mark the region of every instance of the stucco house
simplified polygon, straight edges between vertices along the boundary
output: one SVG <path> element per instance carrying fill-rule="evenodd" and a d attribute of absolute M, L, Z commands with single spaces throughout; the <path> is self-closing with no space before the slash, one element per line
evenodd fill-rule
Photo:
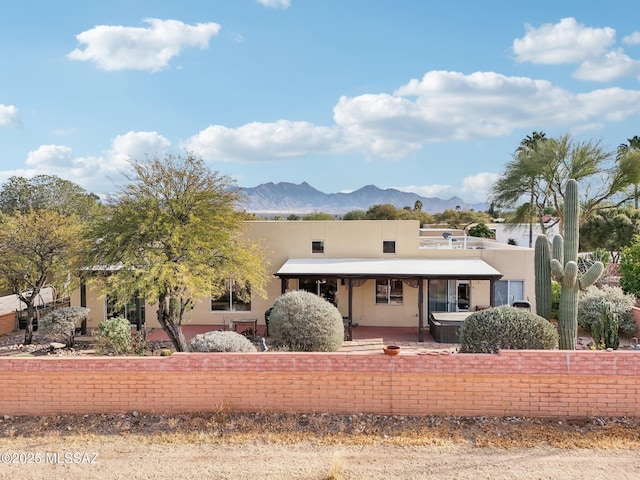
<path fill-rule="evenodd" d="M 202 298 L 189 314 L 188 324 L 218 326 L 229 325 L 232 320 L 255 319 L 259 325 L 264 325 L 264 314 L 278 296 L 287 291 L 301 289 L 317 293 L 335 304 L 342 314 L 349 333 L 352 326 L 418 327 L 420 338 L 428 327 L 428 318 L 434 312 L 470 312 L 490 306 L 509 304 L 519 300 L 534 301 L 533 249 L 503 244 L 491 240 L 453 235 L 449 232 L 435 232 L 432 236 L 420 229 L 418 221 L 363 220 L 359 221 L 249 221 L 246 226 L 246 235 L 252 239 L 259 239 L 271 254 L 267 260 L 273 275 L 266 286 L 267 298 L 251 295 L 250 286 L 237 284 L 228 278 L 227 294 L 220 298 Z M 92 310 L 87 327 L 94 328 L 102 321 L 118 313 L 109 298 L 101 297 L 89 287 L 83 285 L 72 297 L 72 304 L 86 306 Z M 147 328 L 158 327 L 155 306 L 133 300 L 123 312 L 134 323 L 143 318 Z"/>

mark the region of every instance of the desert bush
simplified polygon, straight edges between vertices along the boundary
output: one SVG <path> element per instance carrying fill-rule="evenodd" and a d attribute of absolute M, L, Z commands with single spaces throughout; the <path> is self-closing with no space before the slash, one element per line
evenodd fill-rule
<path fill-rule="evenodd" d="M 39 332 L 44 334 L 51 335 L 61 338 L 67 347 L 71 347 L 74 345 L 76 328 L 80 326 L 81 322 L 86 318 L 90 311 L 88 308 L 80 307 L 65 307 L 48 313 L 41 318 L 38 324 Z"/>
<path fill-rule="evenodd" d="M 239 333 L 231 331 L 211 331 L 205 333 L 196 335 L 191 341 L 189 345 L 190 351 L 195 352 L 256 352 L 255 346 L 246 337 Z"/>
<path fill-rule="evenodd" d="M 557 347 L 558 339 L 558 333 L 552 324 L 545 319 L 528 311 L 508 306 L 500 306 L 473 313 L 462 323 L 459 336 L 460 346 L 460 351 L 464 353 L 496 353 L 501 349 L 553 349 Z"/>
<path fill-rule="evenodd" d="M 294 351 L 336 351 L 342 346 L 344 335 L 344 328 L 341 314 L 336 307 L 322 298 L 309 292 L 301 291 L 294 291 L 283 294 L 275 301 L 270 316 L 269 329 L 272 341 L 276 345 L 283 345 Z"/>
<path fill-rule="evenodd" d="M 606 302 L 601 304 L 601 309 L 599 319 L 599 321 L 591 325 L 592 338 L 593 342 L 590 348 L 598 350 L 605 349 L 617 349 L 619 346 L 619 315 L 613 311 L 612 304 Z"/>
<path fill-rule="evenodd" d="M 635 296 L 624 292 L 622 288 L 614 286 L 605 286 L 601 289 L 593 286 L 580 294 L 578 305 L 578 323 L 580 327 L 592 332 L 594 328 L 599 328 L 603 306 L 605 304 L 609 306 L 611 314 L 617 315 L 619 327 L 619 331 L 626 334 L 630 334 L 635 332 L 636 326 L 635 321 L 632 315 L 632 308 L 635 304 Z"/>
<path fill-rule="evenodd" d="M 97 350 L 101 353 L 111 350 L 117 355 L 121 355 L 131 353 L 133 347 L 132 343 L 131 326 L 128 319 L 121 317 L 114 317 L 100 323 L 98 330 L 95 335 L 97 343 Z"/>

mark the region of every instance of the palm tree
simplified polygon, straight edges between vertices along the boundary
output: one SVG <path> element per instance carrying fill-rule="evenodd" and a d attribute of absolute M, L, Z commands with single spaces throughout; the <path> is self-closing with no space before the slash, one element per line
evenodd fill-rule
<path fill-rule="evenodd" d="M 628 159 L 629 168 L 637 169 L 640 168 L 640 149 L 640 137 L 637 135 L 627 140 L 628 143 L 623 143 L 618 146 L 616 159 L 621 162 Z M 633 194 L 634 202 L 634 208 L 638 209 L 640 196 L 640 178 L 634 182 L 634 190 Z"/>
<path fill-rule="evenodd" d="M 536 210 L 536 203 L 537 183 L 541 174 L 540 165 L 533 153 L 535 153 L 542 142 L 547 140 L 545 133 L 534 131 L 531 135 L 527 135 L 520 143 L 513 155 L 513 160 L 507 164 L 506 174 L 498 181 L 493 190 L 494 200 L 498 205 L 507 205 L 514 204 L 524 195 L 529 195 L 529 202 L 524 204 L 517 208 L 514 220 L 518 222 L 526 220 L 529 224 L 529 247 L 533 246 L 533 223 Z"/>

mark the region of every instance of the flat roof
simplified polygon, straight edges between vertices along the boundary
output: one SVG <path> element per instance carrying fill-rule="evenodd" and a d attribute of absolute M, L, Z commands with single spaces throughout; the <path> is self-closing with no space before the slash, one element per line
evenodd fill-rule
<path fill-rule="evenodd" d="M 413 277 L 499 279 L 503 274 L 481 259 L 425 259 L 405 258 L 381 259 L 344 258 L 334 259 L 324 258 L 320 259 L 288 259 L 275 274 L 281 277 L 322 276 L 333 277 Z"/>

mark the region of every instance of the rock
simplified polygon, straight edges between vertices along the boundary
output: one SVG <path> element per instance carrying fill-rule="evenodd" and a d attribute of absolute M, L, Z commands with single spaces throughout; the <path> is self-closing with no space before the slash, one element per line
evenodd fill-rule
<path fill-rule="evenodd" d="M 66 345 L 62 343 L 56 342 L 51 342 L 50 344 L 50 348 L 54 350 L 57 350 L 65 348 Z"/>

